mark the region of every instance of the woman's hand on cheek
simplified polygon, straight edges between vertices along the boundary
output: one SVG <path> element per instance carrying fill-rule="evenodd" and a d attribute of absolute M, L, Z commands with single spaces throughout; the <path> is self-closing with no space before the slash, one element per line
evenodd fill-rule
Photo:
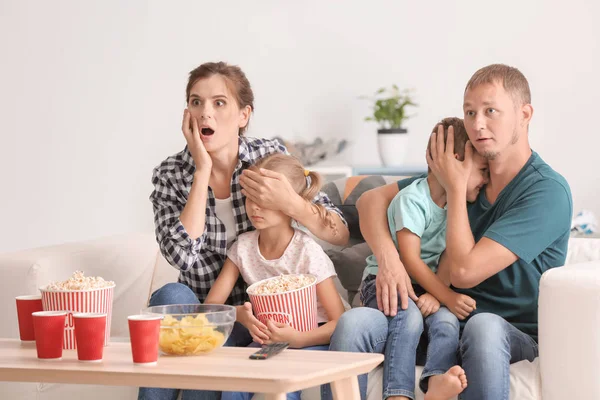
<path fill-rule="evenodd" d="M 188 149 L 191 154 L 197 169 L 210 172 L 212 168 L 212 160 L 203 143 L 197 120 L 191 114 L 186 108 L 185 110 L 182 125 L 182 130 L 187 143 Z"/>
<path fill-rule="evenodd" d="M 288 342 L 291 348 L 299 348 L 304 347 L 300 340 L 300 332 L 296 330 L 287 324 L 276 322 L 270 320 L 266 322 L 270 333 L 270 339 L 264 343 L 268 344 L 276 342 Z"/>
<path fill-rule="evenodd" d="M 285 176 L 279 173 L 261 168 L 259 172 L 245 169 L 240 178 L 240 183 L 242 187 L 242 193 L 251 200 L 260 206 L 266 209 L 282 212 L 289 216 L 293 216 L 295 210 L 299 209 L 303 204 L 304 200 L 296 193 Z"/>

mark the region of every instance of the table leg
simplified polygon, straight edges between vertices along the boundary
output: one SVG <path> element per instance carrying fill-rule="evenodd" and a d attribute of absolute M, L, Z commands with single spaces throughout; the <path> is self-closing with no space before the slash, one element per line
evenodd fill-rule
<path fill-rule="evenodd" d="M 286 400 L 286 393 L 265 393 L 264 396 L 265 400 Z"/>
<path fill-rule="evenodd" d="M 339 400 L 360 400 L 360 394 L 357 375 L 352 377 L 346 378 L 331 383 L 331 387 L 334 399 Z"/>

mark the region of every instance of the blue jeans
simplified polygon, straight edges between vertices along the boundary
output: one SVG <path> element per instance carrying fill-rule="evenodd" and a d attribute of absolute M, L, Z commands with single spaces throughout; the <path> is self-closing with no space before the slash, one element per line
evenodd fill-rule
<path fill-rule="evenodd" d="M 426 393 L 428 377 L 445 373 L 449 368 L 458 363 L 459 321 L 447 308 L 442 307 L 435 313 L 424 319 L 415 303 L 411 299 L 406 310 L 399 310 L 395 317 L 387 317 L 378 309 L 375 292 L 375 279 L 365 281 L 361 294 L 365 307 L 353 309 L 342 315 L 332 336 L 330 349 L 337 351 L 368 352 L 376 352 L 385 354 L 383 377 L 383 398 L 394 396 L 404 396 L 415 399 L 415 365 L 425 365 L 420 381 L 420 388 Z M 366 399 L 368 374 L 359 376 L 359 387 L 362 399 Z M 330 387 L 324 386 L 322 392 L 322 399 L 331 399 Z"/>
<path fill-rule="evenodd" d="M 255 393 L 243 392 L 223 392 L 222 395 L 221 400 L 250 400 Z M 306 350 L 316 350 L 325 351 L 329 350 L 329 345 L 318 345 L 316 346 L 310 346 L 301 349 Z M 301 400 L 301 391 L 295 391 L 297 392 L 289 393 L 286 395 L 287 400 Z M 259 348 L 262 346 L 255 342 L 254 342 L 247 347 L 254 347 Z"/>
<path fill-rule="evenodd" d="M 460 396 L 460 400 L 509 400 L 509 372 L 510 364 L 526 359 L 532 362 L 538 355 L 538 345 L 530 336 L 520 331 L 498 315 L 487 313 L 479 313 L 470 318 L 466 324 L 459 342 L 458 362 L 465 369 L 469 385 Z M 375 308 L 363 307 L 351 310 L 342 315 L 331 338 L 330 350 L 344 351 L 385 353 L 387 363 L 389 364 L 386 346 L 392 319 L 410 320 L 406 317 L 387 318 Z M 362 400 L 366 400 L 368 374 L 359 376 L 359 387 Z M 328 400 L 332 398 L 329 384 L 322 387 L 322 400 Z M 436 371 L 434 367 L 429 370 L 425 369 L 421 378 L 421 388 L 426 389 L 425 375 Z M 399 310 L 398 314 L 404 314 L 416 305 L 409 300 L 409 308 L 403 311 Z M 413 337 L 415 329 L 413 325 L 404 335 Z M 421 343 L 417 348 L 417 359 L 423 356 Z M 430 342 L 428 356 L 433 356 L 436 351 Z M 389 382 L 384 362 L 384 382 Z M 386 394 L 386 387 L 384 383 L 384 398 Z M 404 361 L 400 360 L 400 364 L 405 365 Z M 415 324 L 416 318 L 411 318 Z M 428 324 L 426 318 L 425 322 L 426 328 Z M 363 301 L 370 299 L 364 297 Z"/>
<path fill-rule="evenodd" d="M 199 304 L 199 301 L 193 291 L 185 285 L 180 283 L 169 283 L 155 291 L 151 296 L 149 306 L 154 306 L 174 304 Z M 176 400 L 179 394 L 179 389 L 149 388 L 139 388 L 138 400 Z M 252 338 L 247 329 L 237 322 L 235 322 L 232 332 L 224 346 L 243 347 L 252 342 Z M 214 391 L 182 390 L 182 400 L 221 400 L 221 392 Z"/>
<path fill-rule="evenodd" d="M 459 346 L 459 355 L 468 380 L 468 386 L 459 396 L 461 400 L 509 400 L 509 391 L 510 385 L 509 374 L 510 364 L 527 359 L 531 363 L 538 355 L 538 344 L 528 335 L 522 332 L 498 315 L 489 313 L 483 313 L 475 315 L 469 319 L 464 328 Z"/>

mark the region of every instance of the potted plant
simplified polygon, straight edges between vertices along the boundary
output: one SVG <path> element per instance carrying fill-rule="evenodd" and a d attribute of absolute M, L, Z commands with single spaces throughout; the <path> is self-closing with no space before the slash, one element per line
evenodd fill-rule
<path fill-rule="evenodd" d="M 365 118 L 366 121 L 373 121 L 377 122 L 379 126 L 378 133 L 378 146 L 381 159 L 384 166 L 398 166 L 403 164 L 406 155 L 408 138 L 407 129 L 403 127 L 404 122 L 412 116 L 406 113 L 406 107 L 417 107 L 412 98 L 410 89 L 401 91 L 395 83 L 390 89 L 382 88 L 375 93 L 374 97 L 369 98 L 373 103 L 373 115 Z"/>

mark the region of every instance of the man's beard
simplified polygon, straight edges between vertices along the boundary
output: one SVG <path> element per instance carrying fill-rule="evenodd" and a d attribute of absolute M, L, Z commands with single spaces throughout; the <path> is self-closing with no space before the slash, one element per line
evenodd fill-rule
<path fill-rule="evenodd" d="M 520 137 L 519 133 L 518 132 L 516 128 L 513 132 L 512 139 L 511 137 L 510 145 L 515 145 L 518 141 Z"/>
<path fill-rule="evenodd" d="M 500 154 L 500 152 L 496 151 L 497 152 L 491 151 L 487 151 L 482 154 L 481 154 L 486 160 L 491 161 L 496 159 Z M 510 141 L 509 146 L 515 145 L 519 140 L 520 136 L 517 130 L 518 129 L 515 129 L 512 136 Z"/>
<path fill-rule="evenodd" d="M 500 154 L 499 152 L 487 151 L 480 155 L 482 155 L 482 157 L 489 161 L 495 160 L 496 157 Z"/>

